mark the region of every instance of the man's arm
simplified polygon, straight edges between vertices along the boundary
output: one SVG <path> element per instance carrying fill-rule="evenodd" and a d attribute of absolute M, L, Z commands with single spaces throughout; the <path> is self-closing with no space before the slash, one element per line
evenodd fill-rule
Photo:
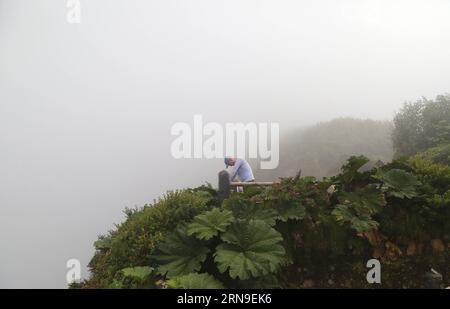
<path fill-rule="evenodd" d="M 242 160 L 238 159 L 235 164 L 232 168 L 230 172 L 230 180 L 232 183 L 236 177 L 239 169 L 242 164 Z"/>

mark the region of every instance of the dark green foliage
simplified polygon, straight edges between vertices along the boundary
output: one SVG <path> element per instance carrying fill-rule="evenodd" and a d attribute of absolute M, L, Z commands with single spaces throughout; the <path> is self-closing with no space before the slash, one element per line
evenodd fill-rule
<path fill-rule="evenodd" d="M 151 275 L 154 269 L 148 266 L 136 266 L 122 269 L 116 273 L 111 283 L 106 287 L 112 289 L 135 288 L 150 288 L 155 287 L 154 281 L 152 280 L 153 278 Z"/>
<path fill-rule="evenodd" d="M 263 205 L 263 200 L 258 196 L 252 198 L 248 198 L 246 193 L 242 194 L 235 194 L 231 195 L 229 199 L 225 201 L 223 207 L 232 211 L 234 216 L 238 219 L 251 220 L 251 219 L 264 221 L 266 223 L 271 226 L 274 226 L 278 215 L 276 211 Z"/>
<path fill-rule="evenodd" d="M 290 220 L 302 220 L 306 215 L 306 210 L 304 206 L 303 206 L 301 202 L 290 202 L 292 203 L 287 203 L 279 205 L 278 209 L 278 214 L 277 219 L 283 222 L 286 222 Z"/>
<path fill-rule="evenodd" d="M 137 287 L 205 288 L 344 287 L 375 287 L 367 284 L 365 263 L 373 257 L 382 261 L 383 276 L 381 287 L 395 288 L 422 287 L 424 274 L 431 266 L 442 273 L 446 284 L 450 282 L 449 252 L 450 236 L 450 166 L 429 159 L 429 152 L 395 161 L 386 165 L 363 170 L 367 160 L 364 156 L 351 157 L 335 177 L 319 181 L 310 177 L 286 178 L 270 187 L 254 187 L 242 193 L 234 193 L 219 206 L 214 190 L 209 187 L 170 193 L 151 207 L 128 211 L 127 221 L 105 237 L 100 237 L 95 244 L 97 251 L 91 263 L 93 275 L 82 287 L 132 288 Z M 147 266 L 158 269 L 150 273 L 150 268 L 138 268 Z"/>
<path fill-rule="evenodd" d="M 361 173 L 359 173 L 359 169 L 365 165 L 369 160 L 367 157 L 363 156 L 351 156 L 347 162 L 342 168 L 342 173 L 338 176 L 341 181 L 346 184 L 348 184 L 361 180 Z"/>
<path fill-rule="evenodd" d="M 123 274 L 124 277 L 136 279 L 140 280 L 144 280 L 153 272 L 153 268 L 152 268 L 148 266 L 138 266 L 136 267 L 132 267 L 126 268 L 121 270 Z"/>
<path fill-rule="evenodd" d="M 99 236 L 99 239 L 93 243 L 96 250 L 101 251 L 105 250 L 106 251 L 110 249 L 112 244 L 112 240 L 110 236 Z"/>
<path fill-rule="evenodd" d="M 219 210 L 217 207 L 212 210 L 198 215 L 194 218 L 193 222 L 188 225 L 187 231 L 188 235 L 192 236 L 193 235 L 197 238 L 201 240 L 208 240 L 215 236 L 217 236 L 219 232 L 225 232 L 226 228 L 234 221 L 234 218 L 231 211 L 225 210 Z"/>
<path fill-rule="evenodd" d="M 332 213 L 338 222 L 346 222 L 350 223 L 351 228 L 355 229 L 358 233 L 363 233 L 371 231 L 378 227 L 378 223 L 373 219 L 373 215 L 379 213 L 386 202 L 383 193 L 372 185 L 370 185 L 352 192 L 341 192 L 338 198 L 339 203 L 332 212 Z"/>
<path fill-rule="evenodd" d="M 88 282 L 90 287 L 108 287 L 111 283 L 117 272 L 124 268 L 144 265 L 148 265 L 154 250 L 159 242 L 163 240 L 167 232 L 173 231 L 176 226 L 181 222 L 189 221 L 196 215 L 210 208 L 210 206 L 215 197 L 210 191 L 196 190 L 188 190 L 169 192 L 163 197 L 157 201 L 152 205 L 147 205 L 140 209 L 126 209 L 127 218 L 125 222 L 117 226 L 115 231 L 111 231 L 107 236 L 100 236 L 98 241 L 95 244 L 96 252 L 89 265 L 91 272 L 91 277 Z"/>
<path fill-rule="evenodd" d="M 190 273 L 190 274 L 178 277 L 171 279 L 167 282 L 169 288 L 178 289 L 220 289 L 224 288 L 221 282 L 217 280 L 212 276 L 208 274 L 202 273 Z"/>
<path fill-rule="evenodd" d="M 261 277 L 278 271 L 283 261 L 286 252 L 281 244 L 282 238 L 281 234 L 272 228 L 266 222 L 259 220 L 253 220 L 247 221 L 243 220 L 239 220 L 232 225 L 227 232 L 221 236 L 223 243 L 218 246 L 215 255 L 215 260 L 221 273 L 228 271 L 231 278 L 238 278 L 244 280 L 256 277 Z"/>
<path fill-rule="evenodd" d="M 397 169 L 392 169 L 387 171 L 380 171 L 373 177 L 381 181 L 387 190 L 390 195 L 403 199 L 404 198 L 412 198 L 417 196 L 417 187 L 422 184 L 417 179 L 417 178 L 410 173 L 403 170 Z"/>
<path fill-rule="evenodd" d="M 450 142 L 449 144 L 445 144 L 431 148 L 417 155 L 419 157 L 423 159 L 437 163 L 446 165 L 450 165 Z"/>
<path fill-rule="evenodd" d="M 186 226 L 182 224 L 177 227 L 175 231 L 168 236 L 165 241 L 158 246 L 158 251 L 151 257 L 159 264 L 158 271 L 159 274 L 164 275 L 168 278 L 184 275 L 200 270 L 202 264 L 205 260 L 207 255 L 210 251 L 205 245 L 205 243 L 192 236 L 188 236 Z"/>

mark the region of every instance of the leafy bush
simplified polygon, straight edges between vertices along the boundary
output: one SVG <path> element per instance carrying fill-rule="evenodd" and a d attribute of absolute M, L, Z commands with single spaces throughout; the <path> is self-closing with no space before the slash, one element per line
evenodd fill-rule
<path fill-rule="evenodd" d="M 422 184 L 412 174 L 400 169 L 391 169 L 387 171 L 380 171 L 373 177 L 383 182 L 384 186 L 390 195 L 403 199 L 404 198 L 414 198 L 417 194 L 416 188 Z"/>
<path fill-rule="evenodd" d="M 435 163 L 447 165 L 450 165 L 450 144 L 444 144 L 439 146 L 431 148 L 423 152 L 418 154 L 417 156 L 421 158 L 429 161 L 433 161 Z"/>
<path fill-rule="evenodd" d="M 188 274 L 195 271 L 199 271 L 210 250 L 205 243 L 191 236 L 187 235 L 186 227 L 184 224 L 178 226 L 174 232 L 170 234 L 164 242 L 160 244 L 158 252 L 151 258 L 160 264 L 158 271 L 161 275 L 164 275 L 169 278 Z"/>
<path fill-rule="evenodd" d="M 145 287 L 150 288 L 155 286 L 153 281 L 151 275 L 154 269 L 148 266 L 139 266 L 135 267 L 131 267 L 125 268 L 121 270 L 116 273 L 112 282 L 107 288 L 115 288 L 119 289 L 127 287 L 130 288 L 136 288 Z"/>
<path fill-rule="evenodd" d="M 242 193 L 234 193 L 220 205 L 214 189 L 206 187 L 169 193 L 150 207 L 127 211 L 127 220 L 106 236 L 102 236 L 95 244 L 97 251 L 90 265 L 94 275 L 81 286 L 92 287 L 244 288 L 285 287 L 374 287 L 367 283 L 365 262 L 374 257 L 383 262 L 383 287 L 393 288 L 418 287 L 423 286 L 423 273 L 432 267 L 442 273 L 446 282 L 450 282 L 449 250 L 450 238 L 450 167 L 430 160 L 420 154 L 408 159 L 402 159 L 368 170 L 361 169 L 369 160 L 363 156 L 351 157 L 338 175 L 319 181 L 311 177 L 286 178 L 271 187 L 249 187 Z"/>
<path fill-rule="evenodd" d="M 266 222 L 259 220 L 253 220 L 247 221 L 243 220 L 239 220 L 230 227 L 228 231 L 221 236 L 222 243 L 218 246 L 215 254 L 215 258 L 218 268 L 221 273 L 228 271 L 231 278 L 238 278 L 242 280 L 264 276 L 276 272 L 280 267 L 283 261 L 285 254 L 285 250 L 281 244 L 282 238 L 281 234 L 272 228 Z"/>
<path fill-rule="evenodd" d="M 189 221 L 196 215 L 210 208 L 211 204 L 215 198 L 210 189 L 201 187 L 201 190 L 186 190 L 169 192 L 151 205 L 146 205 L 140 209 L 126 209 L 127 218 L 125 222 L 116 226 L 116 230 L 112 231 L 107 236 L 101 236 L 95 244 L 96 252 L 89 265 L 92 274 L 90 279 L 86 283 L 87 287 L 109 287 L 117 272 L 127 267 L 142 266 L 148 265 L 156 246 L 164 239 L 166 234 L 172 231 L 179 223 Z"/>
<path fill-rule="evenodd" d="M 196 237 L 201 240 L 208 240 L 217 235 L 221 232 L 225 232 L 227 227 L 234 221 L 231 211 L 223 210 L 219 210 L 218 208 L 214 208 L 213 210 L 206 212 L 195 217 L 192 223 L 188 227 L 187 232 L 190 236 L 194 235 Z"/>
<path fill-rule="evenodd" d="M 379 213 L 386 203 L 385 198 L 382 192 L 373 186 L 368 186 L 353 192 L 342 192 L 338 198 L 339 202 L 336 206 L 332 213 L 338 222 L 346 222 L 350 223 L 351 228 L 355 229 L 358 233 L 370 232 L 378 227 L 378 223 L 373 219 L 373 215 Z"/>
<path fill-rule="evenodd" d="M 190 273 L 190 274 L 178 277 L 173 278 L 168 281 L 168 287 L 175 289 L 222 289 L 223 287 L 222 283 L 214 278 L 212 275 L 206 274 Z"/>
<path fill-rule="evenodd" d="M 403 107 L 394 119 L 393 144 L 396 156 L 399 157 L 405 155 L 414 155 L 419 152 L 425 151 L 430 148 L 441 145 L 448 145 L 450 142 L 450 94 L 437 96 L 435 100 L 429 100 L 425 98 L 412 103 L 405 103 Z"/>

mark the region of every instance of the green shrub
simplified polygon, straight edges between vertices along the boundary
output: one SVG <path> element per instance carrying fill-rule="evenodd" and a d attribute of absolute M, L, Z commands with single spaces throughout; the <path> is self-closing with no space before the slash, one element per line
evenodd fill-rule
<path fill-rule="evenodd" d="M 100 238 L 95 244 L 97 251 L 91 262 L 92 276 L 82 287 L 113 287 L 124 288 L 145 287 L 200 288 L 347 287 L 373 287 L 366 282 L 366 261 L 372 258 L 380 259 L 383 266 L 383 279 L 381 287 L 398 288 L 423 286 L 423 275 L 431 266 L 443 274 L 445 282 L 450 283 L 449 249 L 450 237 L 450 167 L 419 156 L 397 160 L 387 165 L 360 173 L 360 169 L 368 160 L 364 157 L 351 157 L 338 176 L 319 181 L 311 177 L 286 178 L 270 187 L 249 187 L 242 193 L 233 193 L 220 205 L 215 191 L 209 187 L 170 192 L 152 206 L 127 211 L 127 220 L 106 236 Z"/>
<path fill-rule="evenodd" d="M 203 274 L 194 273 L 190 273 L 190 274 L 174 278 L 168 281 L 168 287 L 175 289 L 220 289 L 224 287 L 221 282 L 217 280 L 211 275 L 202 273 Z"/>
<path fill-rule="evenodd" d="M 450 144 L 444 144 L 439 146 L 431 148 L 417 155 L 419 157 L 423 159 L 446 165 L 450 165 Z"/>
<path fill-rule="evenodd" d="M 146 205 L 140 209 L 127 209 L 126 212 L 127 217 L 124 223 L 117 225 L 115 230 L 110 232 L 107 236 L 101 236 L 95 244 L 96 248 L 96 252 L 89 265 L 92 274 L 90 279 L 85 283 L 89 286 L 96 287 L 109 287 L 117 272 L 126 267 L 143 266 L 148 265 L 156 245 L 165 239 L 165 235 L 169 232 L 173 231 L 178 224 L 182 222 L 188 222 L 196 215 L 210 208 L 211 204 L 215 197 L 211 194 L 211 190 L 189 190 L 169 192 L 151 205 Z"/>

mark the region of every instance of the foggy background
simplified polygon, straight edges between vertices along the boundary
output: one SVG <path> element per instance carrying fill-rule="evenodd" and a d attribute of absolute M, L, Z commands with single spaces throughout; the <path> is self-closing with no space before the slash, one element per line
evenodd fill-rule
<path fill-rule="evenodd" d="M 215 185 L 217 172 L 224 167 L 221 160 L 174 160 L 170 153 L 170 127 L 177 121 L 192 123 L 194 114 L 202 114 L 205 122 L 280 122 L 281 134 L 288 128 L 306 126 L 336 117 L 347 116 L 385 120 L 391 118 L 404 102 L 448 92 L 450 76 L 450 2 L 445 0 L 374 0 L 254 1 L 172 0 L 81 0 L 81 24 L 69 24 L 66 20 L 66 0 L 0 0 L 0 288 L 66 288 L 66 260 L 78 258 L 83 266 L 82 277 L 88 276 L 86 266 L 93 254 L 93 241 L 124 219 L 122 209 L 150 203 L 167 190 L 200 185 L 207 181 Z"/>

